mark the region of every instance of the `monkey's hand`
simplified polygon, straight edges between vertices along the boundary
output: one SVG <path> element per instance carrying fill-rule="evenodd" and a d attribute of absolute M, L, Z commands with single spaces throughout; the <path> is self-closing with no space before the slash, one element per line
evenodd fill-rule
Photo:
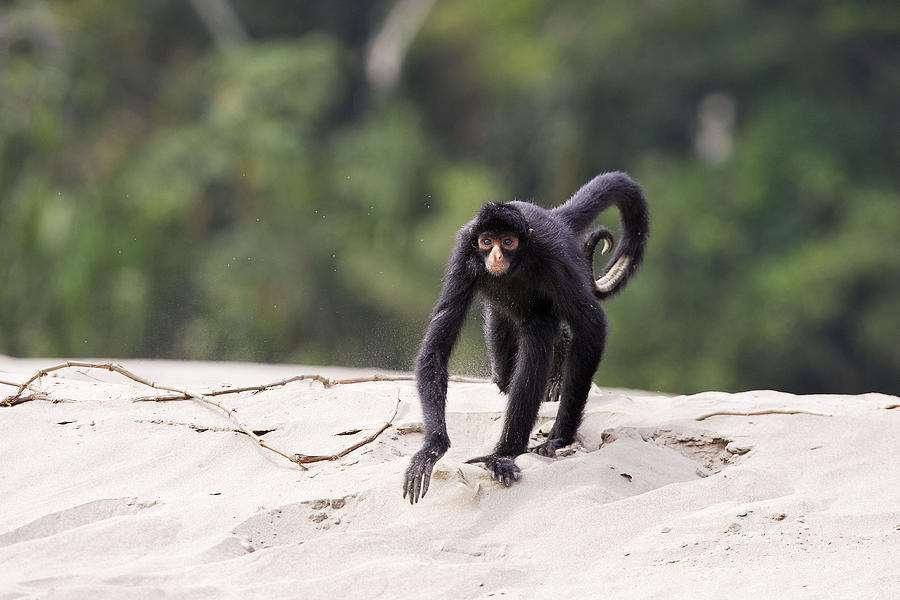
<path fill-rule="evenodd" d="M 474 458 L 466 461 L 466 463 L 483 463 L 492 476 L 507 487 L 511 486 L 513 481 L 518 481 L 521 475 L 520 470 L 516 464 L 514 456 L 502 456 L 495 454 Z"/>
<path fill-rule="evenodd" d="M 446 452 L 449 447 L 449 440 L 427 440 L 423 446 L 412 458 L 406 473 L 403 491 L 404 499 L 408 496 L 411 505 L 416 503 L 428 490 L 433 469 L 435 464 Z"/>

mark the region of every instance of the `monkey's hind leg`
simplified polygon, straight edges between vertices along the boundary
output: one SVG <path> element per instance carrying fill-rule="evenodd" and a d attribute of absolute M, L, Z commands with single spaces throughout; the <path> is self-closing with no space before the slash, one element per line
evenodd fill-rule
<path fill-rule="evenodd" d="M 571 335 L 567 326 L 563 325 L 561 328 L 554 345 L 552 362 L 545 395 L 543 401 L 548 402 L 558 402 L 562 396 L 563 374 L 569 344 L 571 340 Z"/>
<path fill-rule="evenodd" d="M 485 340 L 491 364 L 492 378 L 502 393 L 508 393 L 516 362 L 518 344 L 516 328 L 507 318 L 486 306 L 484 312 L 484 326 Z"/>
<path fill-rule="evenodd" d="M 556 451 L 574 442 L 576 433 L 581 421 L 592 379 L 601 359 L 605 342 L 605 319 L 601 316 L 588 326 L 572 329 L 572 336 L 564 369 L 562 395 L 556 419 L 546 442 L 529 450 L 543 456 L 556 457 Z"/>

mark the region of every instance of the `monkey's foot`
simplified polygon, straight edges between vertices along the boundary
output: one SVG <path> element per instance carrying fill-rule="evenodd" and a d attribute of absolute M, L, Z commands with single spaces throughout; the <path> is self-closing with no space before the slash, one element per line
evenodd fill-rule
<path fill-rule="evenodd" d="M 556 451 L 561 448 L 567 446 L 572 442 L 559 438 L 552 438 L 535 447 L 529 449 L 529 451 L 544 456 L 552 458 L 556 456 Z"/>
<path fill-rule="evenodd" d="M 483 463 L 492 476 L 507 487 L 511 486 L 513 481 L 518 481 L 521 475 L 520 470 L 516 464 L 514 456 L 500 456 L 493 454 L 467 460 L 466 463 Z"/>

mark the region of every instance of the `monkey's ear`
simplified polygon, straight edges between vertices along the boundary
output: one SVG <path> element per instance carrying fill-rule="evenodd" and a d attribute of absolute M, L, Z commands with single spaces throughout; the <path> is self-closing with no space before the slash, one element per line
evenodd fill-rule
<path fill-rule="evenodd" d="M 478 245 L 478 241 L 475 235 L 474 227 L 471 225 L 465 226 L 465 231 L 464 238 L 469 239 L 472 247 L 477 249 Z"/>
<path fill-rule="evenodd" d="M 529 240 L 531 238 L 534 231 L 533 228 L 529 228 L 527 232 L 526 236 Z"/>

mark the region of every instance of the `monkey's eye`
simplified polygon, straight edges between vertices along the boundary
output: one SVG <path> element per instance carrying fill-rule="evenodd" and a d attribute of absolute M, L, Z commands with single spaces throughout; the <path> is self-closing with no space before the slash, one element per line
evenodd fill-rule
<path fill-rule="evenodd" d="M 502 240 L 502 244 L 504 248 L 511 250 L 515 250 L 518 245 L 518 239 L 515 237 L 507 237 Z"/>
<path fill-rule="evenodd" d="M 488 237 L 482 237 L 484 238 L 480 238 L 479 242 L 480 246 L 484 249 L 489 249 L 493 246 L 493 242 L 494 243 L 492 239 Z"/>

